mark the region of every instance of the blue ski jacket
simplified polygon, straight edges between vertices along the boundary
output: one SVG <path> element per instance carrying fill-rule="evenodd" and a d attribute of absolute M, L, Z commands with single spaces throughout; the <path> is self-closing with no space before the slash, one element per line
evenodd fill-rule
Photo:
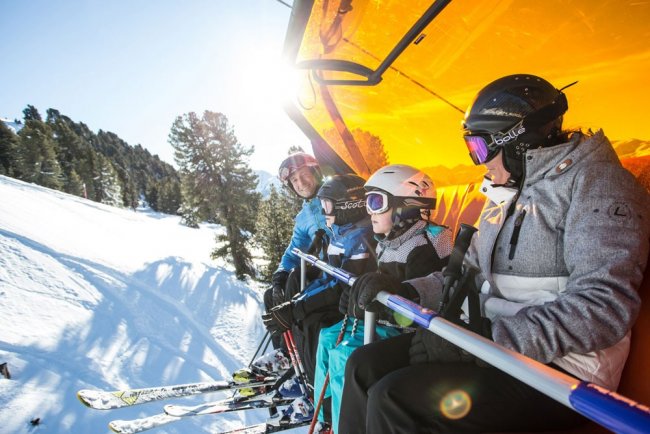
<path fill-rule="evenodd" d="M 343 269 L 354 275 L 359 275 L 376 269 L 375 260 L 368 260 L 374 253 L 375 244 L 370 218 L 365 218 L 355 223 L 350 223 L 342 226 L 332 225 L 330 232 L 331 239 L 327 250 L 328 262 L 332 266 Z M 342 289 L 337 279 L 325 273 L 321 277 L 311 282 L 305 289 L 294 301 L 294 305 L 299 308 L 298 319 L 314 311 L 325 308 L 338 312 L 338 302 Z"/>
<path fill-rule="evenodd" d="M 282 271 L 289 272 L 300 265 L 300 258 L 291 252 L 294 247 L 306 252 L 314 238 L 315 234 L 318 229 L 324 229 L 328 234 L 330 230 L 326 227 L 325 216 L 323 215 L 321 206 L 318 198 L 309 199 L 304 201 L 301 211 L 296 215 L 293 233 L 291 240 L 282 257 L 276 273 Z"/>

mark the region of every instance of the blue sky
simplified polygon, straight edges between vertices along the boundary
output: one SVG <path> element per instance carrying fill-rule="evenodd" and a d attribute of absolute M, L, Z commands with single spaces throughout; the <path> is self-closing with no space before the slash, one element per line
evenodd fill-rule
<path fill-rule="evenodd" d="M 240 142 L 247 146 L 254 145 L 256 150 L 250 162 L 253 168 L 274 172 L 291 144 L 309 146 L 308 141 L 282 110 L 280 94 L 285 87 L 277 82 L 282 47 L 291 10 L 276 0 L 188 0 L 183 2 L 168 0 L 85 0 L 56 2 L 38 0 L 34 1 L 4 1 L 0 9 L 0 39 L 2 43 L 2 66 L 0 70 L 0 117 L 22 118 L 22 111 L 27 104 L 33 104 L 44 116 L 47 108 L 55 108 L 76 121 L 84 122 L 94 131 L 101 129 L 113 132 L 132 145 L 139 143 L 168 162 L 173 163 L 173 151 L 166 139 L 176 116 L 192 111 L 201 113 L 205 110 L 222 112 L 228 117 Z"/>

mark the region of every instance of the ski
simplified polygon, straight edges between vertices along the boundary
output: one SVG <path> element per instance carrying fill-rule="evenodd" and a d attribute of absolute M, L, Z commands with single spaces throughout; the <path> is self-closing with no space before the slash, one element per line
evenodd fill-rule
<path fill-rule="evenodd" d="M 183 419 L 179 417 L 170 416 L 165 413 L 161 413 L 155 415 L 133 420 L 114 420 L 109 423 L 109 429 L 114 432 L 120 434 L 133 434 L 138 433 L 165 425 Z"/>
<path fill-rule="evenodd" d="M 123 420 L 116 420 L 109 423 L 109 428 L 114 432 L 118 434 L 135 434 L 172 423 L 182 419 L 181 417 L 170 416 L 164 413 L 163 413 L 139 419 L 125 421 Z M 226 431 L 221 431 L 217 434 L 258 434 L 278 432 L 303 426 L 309 424 L 310 421 L 296 423 L 279 425 L 279 426 L 263 423 Z"/>
<path fill-rule="evenodd" d="M 294 398 L 283 398 L 280 396 L 269 396 L 261 395 L 252 399 L 226 399 L 218 401 L 201 404 L 194 406 L 172 405 L 166 405 L 163 410 L 167 415 L 177 417 L 182 417 L 222 413 L 226 412 L 270 407 L 273 406 L 281 406 L 290 404 Z"/>
<path fill-rule="evenodd" d="M 165 413 L 162 413 L 138 419 L 128 420 L 115 420 L 109 423 L 109 427 L 113 432 L 121 434 L 135 434 L 175 422 L 186 417 L 246 410 L 274 407 L 280 405 L 289 405 L 294 398 L 289 398 L 285 399 L 277 396 L 277 392 L 273 391 L 266 394 L 248 397 L 243 397 L 229 398 L 215 402 L 202 404 L 195 406 L 165 406 Z"/>
<path fill-rule="evenodd" d="M 85 405 L 93 409 L 104 410 L 126 407 L 154 401 L 220 391 L 273 386 L 280 377 L 274 376 L 256 378 L 254 382 L 240 383 L 232 381 L 224 381 L 204 382 L 136 389 L 113 391 L 91 390 L 80 390 L 77 394 L 78 399 Z"/>
<path fill-rule="evenodd" d="M 310 424 L 310 421 L 305 421 L 296 423 L 279 425 L 279 426 L 274 425 L 267 423 L 263 423 L 249 426 L 226 431 L 219 431 L 218 434 L 262 434 L 273 433 L 291 429 L 303 426 Z"/>

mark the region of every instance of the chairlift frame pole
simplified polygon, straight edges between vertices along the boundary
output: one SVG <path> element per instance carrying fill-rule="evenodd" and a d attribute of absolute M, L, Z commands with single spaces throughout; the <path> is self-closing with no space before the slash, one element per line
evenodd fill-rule
<path fill-rule="evenodd" d="M 346 284 L 352 286 L 357 277 L 340 268 L 334 267 L 312 255 L 306 254 L 297 248 L 293 248 L 291 252 L 301 258 L 301 269 L 305 269 L 305 263 L 307 262 L 315 266 Z M 364 344 L 373 343 L 375 336 L 376 313 L 366 311 L 364 318 L 365 327 L 364 328 Z M 305 287 L 301 286 L 301 292 Z"/>

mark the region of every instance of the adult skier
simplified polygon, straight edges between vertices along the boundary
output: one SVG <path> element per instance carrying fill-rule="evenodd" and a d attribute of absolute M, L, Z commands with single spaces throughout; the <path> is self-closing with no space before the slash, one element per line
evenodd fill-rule
<path fill-rule="evenodd" d="M 562 131 L 562 118 L 568 107 L 565 94 L 540 77 L 520 74 L 497 79 L 479 92 L 464 117 L 464 139 L 474 164 L 486 166 L 489 180 L 482 185 L 488 198 L 480 218 L 479 231 L 473 238 L 464 262 L 465 270 L 475 270 L 484 336 L 508 348 L 584 380 L 616 390 L 629 348 L 630 331 L 639 311 L 638 288 L 642 280 L 648 254 L 650 203 L 648 194 L 622 166 L 604 132 Z M 494 367 L 477 364 L 475 358 L 434 334 L 421 328 L 412 337 L 405 335 L 359 348 L 348 360 L 339 432 L 354 433 L 547 431 L 571 428 L 586 420 L 572 410 Z M 442 288 L 443 276 L 439 272 L 404 284 L 428 295 L 420 298 L 420 304 L 437 310 Z M 360 290 L 358 305 L 365 308 L 380 290 L 396 291 L 380 281 L 373 281 Z M 463 412 L 448 412 L 443 404 L 450 397 Z"/>
<path fill-rule="evenodd" d="M 294 294 L 285 294 L 289 274 L 294 269 L 299 269 L 300 259 L 291 252 L 294 247 L 306 252 L 314 241 L 315 237 L 325 233 L 326 228 L 325 217 L 322 212 L 321 206 L 316 194 L 322 184 L 322 174 L 317 160 L 312 156 L 302 152 L 289 155 L 281 164 L 278 173 L 280 181 L 303 200 L 302 208 L 296 216 L 291 240 L 282 257 L 279 265 L 272 277 L 272 287 L 265 292 L 264 297 L 265 308 L 267 312 L 273 307 L 288 300 Z M 274 348 L 280 348 L 280 340 L 277 336 L 273 338 Z"/>

